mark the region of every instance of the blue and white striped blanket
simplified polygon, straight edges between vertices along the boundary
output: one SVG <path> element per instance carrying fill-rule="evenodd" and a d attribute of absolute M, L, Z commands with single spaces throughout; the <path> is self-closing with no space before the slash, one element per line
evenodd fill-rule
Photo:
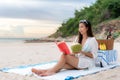
<path fill-rule="evenodd" d="M 107 66 L 111 64 L 115 64 L 117 61 L 117 57 L 118 55 L 116 50 L 108 50 L 102 51 L 104 50 L 99 50 L 98 52 L 98 56 L 96 62 L 99 63 L 97 62 L 102 62 L 103 66 Z"/>
<path fill-rule="evenodd" d="M 3 72 L 14 73 L 22 75 L 29 75 L 27 76 L 32 75 L 33 75 L 37 77 L 38 78 L 48 80 L 72 80 L 76 78 L 79 78 L 86 75 L 90 74 L 94 74 L 101 71 L 106 70 L 119 66 L 120 64 L 116 64 L 107 66 L 102 68 L 100 67 L 96 67 L 91 69 L 81 70 L 67 70 L 61 71 L 57 73 L 54 75 L 45 77 L 41 77 L 34 74 L 32 74 L 31 69 L 31 68 L 35 67 L 33 68 L 43 69 L 47 68 L 52 67 L 58 62 L 55 61 L 54 61 L 47 63 L 37 64 L 33 65 L 21 66 L 14 68 L 4 68 L 0 70 L 1 71 Z"/>

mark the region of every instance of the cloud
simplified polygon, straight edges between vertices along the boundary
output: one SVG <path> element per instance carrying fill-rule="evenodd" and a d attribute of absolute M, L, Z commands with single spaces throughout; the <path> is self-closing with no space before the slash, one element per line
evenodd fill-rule
<path fill-rule="evenodd" d="M 35 37 L 43 35 L 45 35 L 43 36 L 48 35 L 54 33 L 57 29 L 60 24 L 58 24 L 52 21 L 47 20 L 43 21 L 45 20 L 36 20 L 22 19 L 15 19 L 7 18 L 3 18 L 1 19 L 0 20 L 0 38 L 1 36 L 4 37 L 2 36 L 9 37 L 7 36 L 12 36 L 16 37 L 15 36 L 19 37 L 24 36 L 24 37 L 28 36 L 26 37 L 30 36 L 28 37 L 35 35 L 37 36 Z"/>
<path fill-rule="evenodd" d="M 85 1 L 81 0 L 3 0 L 5 1 L 0 1 L 0 17 L 19 18 L 35 19 L 42 20 L 47 20 L 62 21 L 65 19 L 73 16 L 75 8 L 76 9 L 80 9 L 84 7 L 84 6 L 88 6 L 92 3 L 89 1 L 96 1 L 94 0 L 83 0 Z"/>

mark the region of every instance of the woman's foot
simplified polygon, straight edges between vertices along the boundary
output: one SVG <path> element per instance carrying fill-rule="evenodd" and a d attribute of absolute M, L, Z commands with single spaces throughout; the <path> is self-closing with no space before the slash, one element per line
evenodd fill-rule
<path fill-rule="evenodd" d="M 36 74 L 39 75 L 46 72 L 48 70 L 42 70 L 38 69 L 40 70 L 33 68 L 32 67 L 31 71 Z"/>
<path fill-rule="evenodd" d="M 38 75 L 43 76 L 49 76 L 55 74 L 57 72 L 50 70 L 52 69 L 50 69 Z"/>

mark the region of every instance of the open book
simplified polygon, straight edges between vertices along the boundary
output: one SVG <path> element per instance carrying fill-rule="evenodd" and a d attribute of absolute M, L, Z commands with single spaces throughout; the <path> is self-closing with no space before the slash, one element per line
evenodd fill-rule
<path fill-rule="evenodd" d="M 58 42 L 56 43 L 61 52 L 65 54 L 70 54 L 70 50 L 66 43 L 67 42 L 61 41 L 63 42 Z"/>

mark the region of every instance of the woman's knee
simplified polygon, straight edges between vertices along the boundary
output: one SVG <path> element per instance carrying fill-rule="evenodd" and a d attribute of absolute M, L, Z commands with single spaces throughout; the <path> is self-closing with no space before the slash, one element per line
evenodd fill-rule
<path fill-rule="evenodd" d="M 61 57 L 67 59 L 67 60 L 72 59 L 73 56 L 72 55 L 68 55 L 62 54 Z"/>
<path fill-rule="evenodd" d="M 74 57 L 71 55 L 67 55 L 64 57 L 69 58 Z"/>
<path fill-rule="evenodd" d="M 71 62 L 71 58 L 72 59 L 76 56 L 68 55 L 67 55 L 66 54 L 65 59 L 69 61 L 70 60 Z"/>
<path fill-rule="evenodd" d="M 63 54 L 62 53 L 61 58 L 66 58 L 66 56 L 67 55 Z"/>

